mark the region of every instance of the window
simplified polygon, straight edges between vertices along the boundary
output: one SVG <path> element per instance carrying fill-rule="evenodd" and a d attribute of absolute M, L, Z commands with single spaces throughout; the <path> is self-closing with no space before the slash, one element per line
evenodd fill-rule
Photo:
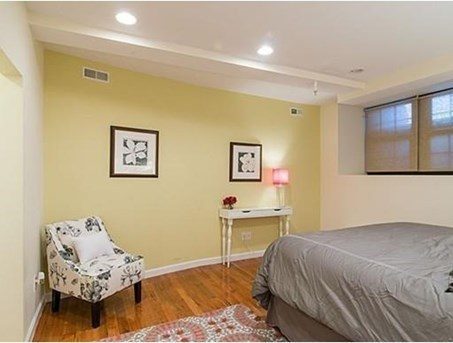
<path fill-rule="evenodd" d="M 416 101 L 413 99 L 388 105 L 373 108 L 365 110 L 366 118 L 366 132 L 365 163 L 367 172 L 392 172 L 417 171 L 417 140 Z"/>
<path fill-rule="evenodd" d="M 452 123 L 452 98 L 453 98 L 451 94 L 444 95 L 436 96 L 430 98 L 431 103 L 431 107 L 430 118 L 431 122 L 434 126 L 438 126 L 451 125 Z"/>
<path fill-rule="evenodd" d="M 402 101 L 365 109 L 366 121 L 365 157 L 367 173 L 432 173 L 453 172 L 453 89 L 425 95 Z"/>
<path fill-rule="evenodd" d="M 446 171 L 453 171 L 453 92 L 440 93 L 420 98 L 420 141 L 419 170 L 427 172 Z"/>

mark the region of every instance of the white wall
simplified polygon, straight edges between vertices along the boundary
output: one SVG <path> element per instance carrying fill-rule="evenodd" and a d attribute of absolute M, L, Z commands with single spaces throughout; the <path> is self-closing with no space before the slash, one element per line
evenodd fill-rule
<path fill-rule="evenodd" d="M 325 230 L 372 223 L 396 221 L 411 221 L 453 226 L 452 196 L 453 192 L 453 176 L 378 176 L 356 175 L 340 175 L 338 161 L 339 143 L 339 114 L 352 108 L 334 104 L 330 104 L 321 107 L 321 228 Z M 351 129 L 352 133 L 357 122 L 353 122 Z M 356 108 L 356 113 L 362 113 Z M 342 131 L 346 130 L 343 126 Z"/>
<path fill-rule="evenodd" d="M 365 125 L 364 112 L 361 107 L 345 105 L 339 105 L 338 109 L 339 113 L 338 122 L 338 169 L 340 174 L 365 174 L 365 147 L 364 143 L 365 135 Z"/>
<path fill-rule="evenodd" d="M 0 230 L 1 234 L 0 245 L 0 261 L 7 261 L 0 269 L 0 327 L 2 340 L 21 340 L 23 336 L 23 277 L 22 273 L 23 267 L 23 260 L 21 254 L 17 255 L 23 248 L 23 151 L 22 136 L 23 132 L 22 107 L 22 90 L 21 85 L 4 76 L 5 70 L 1 67 L 0 74 L 0 155 L 6 163 L 2 163 L 0 170 Z M 4 58 L 0 52 L 0 59 L 3 63 Z"/>
<path fill-rule="evenodd" d="M 42 108 L 41 49 L 35 46 L 28 26 L 26 9 L 23 2 L 0 2 L 0 47 L 19 71 L 23 78 L 23 93 L 24 97 L 23 110 L 23 181 L 23 252 L 13 258 L 23 258 L 23 288 L 23 303 L 22 338 L 26 335 L 41 296 L 40 292 L 33 292 L 33 280 L 35 275 L 40 269 L 41 260 L 40 247 L 40 232 L 42 221 L 43 206 L 42 139 Z M 5 330 L 2 330 L 0 336 L 2 340 Z"/>

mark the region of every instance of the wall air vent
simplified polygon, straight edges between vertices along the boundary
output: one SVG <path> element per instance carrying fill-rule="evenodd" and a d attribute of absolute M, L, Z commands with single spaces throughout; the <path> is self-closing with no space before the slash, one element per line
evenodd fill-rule
<path fill-rule="evenodd" d="M 290 115 L 294 117 L 301 117 L 303 113 L 302 114 L 302 109 L 300 108 L 293 107 L 291 108 L 290 109 Z"/>
<path fill-rule="evenodd" d="M 86 78 L 96 81 L 107 83 L 108 83 L 110 79 L 109 77 L 109 73 L 102 71 L 91 69 L 92 68 L 83 67 L 83 77 Z"/>

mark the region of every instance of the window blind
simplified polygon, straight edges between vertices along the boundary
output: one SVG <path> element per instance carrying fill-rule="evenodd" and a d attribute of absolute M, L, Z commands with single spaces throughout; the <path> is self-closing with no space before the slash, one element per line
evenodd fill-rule
<path fill-rule="evenodd" d="M 417 102 L 415 98 L 364 110 L 365 111 L 366 121 L 365 152 L 365 165 L 367 173 L 378 172 L 408 172 L 417 171 L 418 166 L 417 159 L 418 150 L 417 141 L 418 137 L 417 106 Z"/>
<path fill-rule="evenodd" d="M 423 172 L 449 171 L 453 171 L 453 90 L 421 97 L 419 101 L 419 134 L 420 138 L 419 143 L 419 170 Z"/>

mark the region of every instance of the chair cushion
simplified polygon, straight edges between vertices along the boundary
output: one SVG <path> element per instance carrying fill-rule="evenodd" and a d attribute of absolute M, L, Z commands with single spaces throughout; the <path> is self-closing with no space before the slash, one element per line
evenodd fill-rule
<path fill-rule="evenodd" d="M 89 276 L 97 276 L 111 270 L 115 268 L 120 268 L 126 265 L 139 260 L 143 257 L 125 253 L 120 255 L 113 254 L 107 255 L 102 255 L 89 261 L 83 263 L 79 263 L 78 266 L 81 274 Z"/>
<path fill-rule="evenodd" d="M 114 254 L 113 245 L 109 237 L 105 231 L 101 231 L 94 234 L 85 236 L 74 237 L 72 243 L 75 249 L 78 258 L 81 264 L 82 263 L 92 260 L 102 255 L 110 255 Z"/>

